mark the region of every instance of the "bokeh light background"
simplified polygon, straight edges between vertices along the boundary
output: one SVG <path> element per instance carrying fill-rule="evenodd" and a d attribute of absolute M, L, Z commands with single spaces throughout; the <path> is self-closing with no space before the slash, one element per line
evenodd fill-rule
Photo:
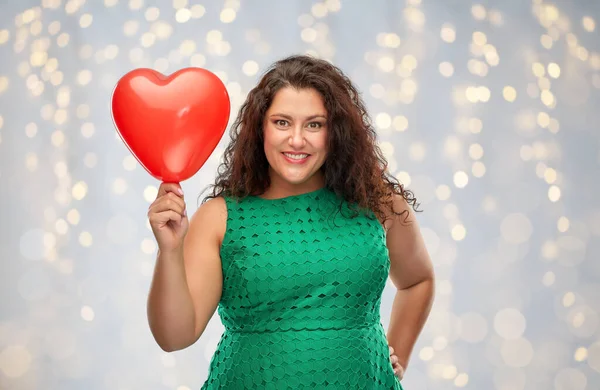
<path fill-rule="evenodd" d="M 152 67 L 167 74 L 186 66 L 206 67 L 226 82 L 234 114 L 267 65 L 291 53 L 309 53 L 331 60 L 345 70 L 363 92 L 393 174 L 415 192 L 425 212 L 418 215 L 438 275 L 436 301 L 429 320 L 417 344 L 404 383 L 405 389 L 600 389 L 600 98 L 600 3 L 595 1 L 517 1 L 417 0 L 360 2 L 340 1 L 272 1 L 44 0 L 40 1 L 0 1 L 0 183 L 2 190 L 0 240 L 0 389 L 198 389 L 206 378 L 208 363 L 223 329 L 217 313 L 196 345 L 174 354 L 163 353 L 153 340 L 146 321 L 146 300 L 157 248 L 145 217 L 159 186 L 132 157 L 114 130 L 109 108 L 111 92 L 119 76 L 136 67 Z M 227 133 L 211 158 L 194 178 L 183 183 L 189 210 L 196 210 L 201 192 L 212 180 L 228 137 Z M 389 281 L 383 296 L 381 315 L 386 330 L 395 289 Z"/>

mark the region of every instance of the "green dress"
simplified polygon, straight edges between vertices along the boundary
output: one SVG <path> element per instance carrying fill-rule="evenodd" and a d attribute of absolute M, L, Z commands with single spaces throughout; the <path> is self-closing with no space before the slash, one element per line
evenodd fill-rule
<path fill-rule="evenodd" d="M 225 328 L 209 365 L 209 374 L 201 389 L 361 389 L 403 389 L 393 371 L 385 332 L 380 320 L 380 303 L 390 267 L 384 231 L 372 212 L 351 219 L 347 203 L 325 187 L 308 193 L 272 200 L 251 196 L 238 201 L 225 197 L 228 214 L 226 231 L 220 252 L 223 272 L 223 289 L 217 312 Z M 343 212 L 338 211 L 341 201 Z"/>

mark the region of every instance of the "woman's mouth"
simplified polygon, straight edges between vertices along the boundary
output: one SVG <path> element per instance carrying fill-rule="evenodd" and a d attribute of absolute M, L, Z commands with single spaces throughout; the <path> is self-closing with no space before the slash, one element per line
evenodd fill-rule
<path fill-rule="evenodd" d="M 293 153 L 283 152 L 282 154 L 287 161 L 294 164 L 300 164 L 305 162 L 310 156 L 309 154 L 301 153 Z"/>

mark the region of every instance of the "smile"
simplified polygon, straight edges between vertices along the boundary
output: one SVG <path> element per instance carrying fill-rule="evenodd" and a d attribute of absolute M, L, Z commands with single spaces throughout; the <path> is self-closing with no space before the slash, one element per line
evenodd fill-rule
<path fill-rule="evenodd" d="M 287 153 L 283 152 L 282 154 L 288 162 L 295 163 L 302 163 L 306 161 L 310 155 L 308 154 Z"/>

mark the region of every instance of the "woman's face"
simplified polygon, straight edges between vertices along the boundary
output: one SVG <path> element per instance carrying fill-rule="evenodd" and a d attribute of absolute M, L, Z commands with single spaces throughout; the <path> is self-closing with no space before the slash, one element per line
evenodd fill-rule
<path fill-rule="evenodd" d="M 322 173 L 320 169 L 327 157 L 327 114 L 321 94 L 313 89 L 297 89 L 290 87 L 285 87 L 278 91 L 265 115 L 264 124 L 264 150 L 270 166 L 271 185 L 275 185 L 292 188 L 299 185 L 306 190 L 317 189 L 324 185 Z"/>

